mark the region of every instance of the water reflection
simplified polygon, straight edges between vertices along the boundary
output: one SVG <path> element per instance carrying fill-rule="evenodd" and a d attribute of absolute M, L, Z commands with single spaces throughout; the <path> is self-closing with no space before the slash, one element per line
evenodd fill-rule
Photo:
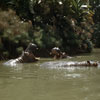
<path fill-rule="evenodd" d="M 1 69 L 0 73 L 0 77 L 7 78 L 20 79 L 22 79 L 25 78 L 23 79 L 28 78 L 34 78 L 38 75 L 36 75 L 39 65 L 38 67 L 37 64 L 18 64 L 15 66 L 10 66 L 2 65 L 0 68 Z"/>
<path fill-rule="evenodd" d="M 35 63 L 25 64 L 18 64 L 15 66 L 4 66 L 4 64 L 1 68 L 0 75 L 0 77 L 6 78 L 19 79 L 17 80 L 26 79 L 42 79 L 46 80 L 51 79 L 68 79 L 83 78 L 87 76 L 86 72 L 94 72 L 92 71 L 97 70 L 97 68 L 83 67 L 73 67 L 75 66 L 69 67 L 64 67 L 64 66 L 66 63 L 66 61 L 51 61 L 47 62 L 44 62 L 46 63 L 42 62 Z"/>

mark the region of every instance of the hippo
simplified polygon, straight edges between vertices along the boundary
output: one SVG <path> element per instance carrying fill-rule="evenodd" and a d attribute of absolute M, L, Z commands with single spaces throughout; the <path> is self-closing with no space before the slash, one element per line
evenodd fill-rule
<path fill-rule="evenodd" d="M 21 56 L 17 57 L 19 58 L 13 59 L 12 59 L 8 61 L 5 63 L 3 64 L 8 65 L 16 65 L 18 63 L 28 63 L 35 62 L 39 60 L 39 58 L 35 57 L 35 55 L 34 54 L 37 49 L 38 49 L 36 44 L 32 43 L 29 43 L 28 47 L 25 49 L 26 50 L 22 52 Z"/>
<path fill-rule="evenodd" d="M 97 62 L 89 61 L 85 61 L 81 62 L 78 62 L 70 63 L 69 66 L 84 66 L 87 67 L 85 66 L 91 67 L 92 66 L 97 67 L 98 65 L 98 63 Z"/>
<path fill-rule="evenodd" d="M 17 58 L 18 62 L 22 63 L 26 63 L 38 61 L 40 59 L 36 57 L 35 58 L 34 52 L 38 49 L 36 44 L 30 43 L 26 49 L 25 50 L 20 57 Z"/>
<path fill-rule="evenodd" d="M 68 57 L 66 53 L 64 52 L 60 52 L 62 51 L 58 48 L 60 47 L 55 47 L 51 49 L 50 55 L 53 55 L 54 57 L 54 59 L 58 59 L 67 58 Z"/>
<path fill-rule="evenodd" d="M 100 65 L 98 62 L 94 61 L 79 61 L 81 62 L 77 61 L 64 61 L 58 60 L 56 61 L 52 61 L 46 62 L 42 64 L 41 63 L 41 67 L 52 68 L 61 68 L 74 67 L 99 67 Z"/>

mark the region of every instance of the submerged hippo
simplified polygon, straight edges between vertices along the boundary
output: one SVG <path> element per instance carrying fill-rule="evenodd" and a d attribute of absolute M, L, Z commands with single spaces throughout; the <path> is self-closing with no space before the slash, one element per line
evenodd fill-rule
<path fill-rule="evenodd" d="M 91 67 L 92 66 L 97 67 L 98 65 L 98 63 L 97 62 L 89 61 L 85 61 L 81 62 L 74 62 L 69 64 L 69 66 L 86 66 Z"/>
<path fill-rule="evenodd" d="M 54 60 L 55 59 L 67 58 L 68 57 L 66 53 L 65 52 L 61 52 L 61 51 L 58 47 L 54 47 L 54 49 L 53 47 L 50 53 L 50 55 L 53 55 L 54 56 Z"/>
<path fill-rule="evenodd" d="M 99 65 L 99 63 L 98 62 L 90 61 L 80 61 L 82 62 L 74 61 L 57 61 L 59 60 L 56 61 L 46 62 L 42 64 L 41 63 L 41 67 L 55 68 L 60 68 L 58 67 L 62 68 L 73 67 L 98 67 Z"/>
<path fill-rule="evenodd" d="M 18 57 L 18 58 L 10 60 L 3 64 L 10 65 L 16 65 L 16 63 L 26 63 L 35 62 L 39 60 L 39 58 L 35 57 L 34 52 L 38 49 L 36 44 L 30 43 L 27 48 L 26 48 L 24 52 L 22 52 L 21 56 Z"/>

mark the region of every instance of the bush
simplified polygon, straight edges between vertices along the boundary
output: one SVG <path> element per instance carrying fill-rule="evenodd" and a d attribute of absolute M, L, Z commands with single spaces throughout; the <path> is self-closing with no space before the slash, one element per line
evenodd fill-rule
<path fill-rule="evenodd" d="M 4 59 L 9 58 L 14 58 L 21 54 L 22 52 L 27 46 L 30 42 L 36 43 L 41 49 L 49 49 L 53 47 L 54 46 L 61 46 L 61 43 L 62 39 L 54 33 L 54 32 L 51 26 L 46 26 L 46 30 L 45 30 L 41 27 L 40 26 L 36 26 L 32 27 L 32 25 L 31 21 L 29 21 L 25 22 L 20 20 L 20 19 L 13 10 L 9 9 L 8 11 L 1 11 L 0 14 L 1 18 L 0 16 L 0 49 L 1 55 L 0 53 L 0 58 L 4 57 Z"/>
<path fill-rule="evenodd" d="M 32 24 L 29 22 L 25 22 L 20 20 L 20 19 L 13 10 L 9 9 L 8 11 L 1 11 L 0 14 L 0 44 L 2 47 L 0 48 L 1 54 L 0 54 L 1 56 L 8 55 L 4 57 L 11 58 L 17 56 L 18 53 L 19 55 L 19 51 L 15 50 L 19 47 L 21 47 L 25 48 L 28 44 L 30 42 L 33 40 L 31 36 L 31 39 L 29 35 L 30 33 L 30 32 L 32 29 Z M 31 34 L 33 34 L 32 31 Z"/>
<path fill-rule="evenodd" d="M 95 26 L 94 35 L 93 33 L 93 38 L 92 39 L 95 46 L 95 47 L 99 47 L 100 49 L 100 23 L 97 23 Z"/>
<path fill-rule="evenodd" d="M 85 42 L 83 41 L 88 41 L 88 39 L 91 39 L 93 32 L 92 26 L 94 23 L 92 18 L 93 16 L 93 12 L 89 9 L 88 5 L 86 9 L 83 9 L 81 6 L 86 3 L 87 0 L 82 1 L 82 0 L 56 0 L 31 0 L 19 0 L 17 3 L 16 0 L 11 0 L 8 2 L 7 0 L 5 4 L 2 1 L 1 4 L 6 6 L 6 8 L 10 8 L 9 7 L 15 10 L 15 11 L 14 11 L 10 9 L 7 11 L 1 11 L 0 14 L 0 43 L 2 46 L 2 48 L 0 48 L 1 56 L 4 54 L 8 55 L 7 54 L 2 52 L 7 52 L 9 53 L 8 58 L 11 58 L 17 56 L 21 53 L 21 50 L 24 50 L 28 44 L 29 42 L 33 42 L 37 44 L 41 49 L 50 49 L 55 46 L 58 46 L 66 52 L 72 53 L 74 52 L 75 53 L 82 50 L 82 49 L 86 52 L 88 51 L 91 52 L 93 48 L 89 49 L 91 47 L 89 43 L 83 43 Z M 83 45 L 85 44 L 85 48 L 84 49 L 82 48 L 84 47 Z M 2 9 L 4 9 L 3 6 L 2 7 Z"/>

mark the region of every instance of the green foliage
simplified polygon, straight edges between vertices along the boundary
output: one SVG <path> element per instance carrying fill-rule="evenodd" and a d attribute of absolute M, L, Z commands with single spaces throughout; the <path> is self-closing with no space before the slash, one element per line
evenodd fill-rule
<path fill-rule="evenodd" d="M 2 56 L 9 58 L 7 57 L 13 57 L 17 55 L 18 53 L 19 55 L 19 50 L 15 50 L 20 46 L 26 47 L 29 43 L 30 42 L 33 40 L 32 37 L 30 39 L 29 35 L 29 31 L 33 29 L 31 29 L 32 25 L 28 22 L 25 22 L 21 21 L 19 17 L 15 15 L 17 14 L 12 10 L 7 10 L 9 11 L 4 11 L 0 12 L 0 17 L 1 15 L 0 20 L 0 40 L 1 40 L 0 44 L 2 47 L 1 49 L 0 47 L 1 55 Z M 5 55 L 7 56 L 4 56 Z"/>
<path fill-rule="evenodd" d="M 73 12 L 77 19 L 78 18 L 79 18 L 83 12 L 83 10 L 81 8 L 82 4 L 83 6 L 83 1 L 81 0 L 72 0 L 72 8 Z"/>
<path fill-rule="evenodd" d="M 77 52 L 81 50 L 85 40 L 91 39 L 91 35 L 93 34 L 92 25 L 94 24 L 92 18 L 93 14 L 92 10 L 89 9 L 89 4 L 86 9 L 82 8 L 82 6 L 84 3 L 85 5 L 87 0 L 11 0 L 3 2 L 2 0 L 0 5 L 1 5 L 0 20 L 0 42 L 3 48 L 4 49 L 1 48 L 0 50 L 2 53 L 8 51 L 10 55 L 8 56 L 10 57 L 14 57 L 14 55 L 16 55 L 20 54 L 22 50 L 21 48 L 25 49 L 29 42 L 33 42 L 37 44 L 41 49 L 50 49 L 55 46 L 58 46 L 67 52 Z M 3 11 L 1 10 L 5 10 L 3 7 L 4 4 L 7 11 Z M 13 9 L 14 10 L 9 10 L 9 8 Z M 86 49 L 83 50 L 86 52 Z M 90 46 L 88 45 L 87 45 L 88 47 Z M 90 51 L 93 49 L 89 50 Z"/>
<path fill-rule="evenodd" d="M 40 27 L 38 27 L 34 28 L 34 38 L 35 38 L 34 42 L 38 44 L 37 45 L 41 48 L 50 48 L 56 46 L 61 46 L 62 42 L 61 44 L 61 38 L 55 34 L 52 27 L 50 26 L 46 26 L 46 30 L 45 30 Z"/>
<path fill-rule="evenodd" d="M 95 23 L 96 23 L 100 22 L 100 0 L 90 0 L 91 9 L 94 11 L 94 18 L 93 16 Z"/>
<path fill-rule="evenodd" d="M 93 18 L 95 23 L 94 27 L 93 28 L 95 29 L 94 32 L 92 39 L 95 46 L 96 47 L 100 47 L 100 0 L 90 0 L 91 9 L 93 10 L 94 14 Z"/>
<path fill-rule="evenodd" d="M 93 40 L 94 45 L 95 43 L 95 47 L 99 47 L 100 49 L 100 23 L 99 23 L 95 25 L 95 30 L 93 35 L 93 39 L 92 37 Z"/>
<path fill-rule="evenodd" d="M 18 47 L 17 49 L 16 47 L 16 51 L 19 56 L 23 51 L 23 48 L 22 47 Z"/>

